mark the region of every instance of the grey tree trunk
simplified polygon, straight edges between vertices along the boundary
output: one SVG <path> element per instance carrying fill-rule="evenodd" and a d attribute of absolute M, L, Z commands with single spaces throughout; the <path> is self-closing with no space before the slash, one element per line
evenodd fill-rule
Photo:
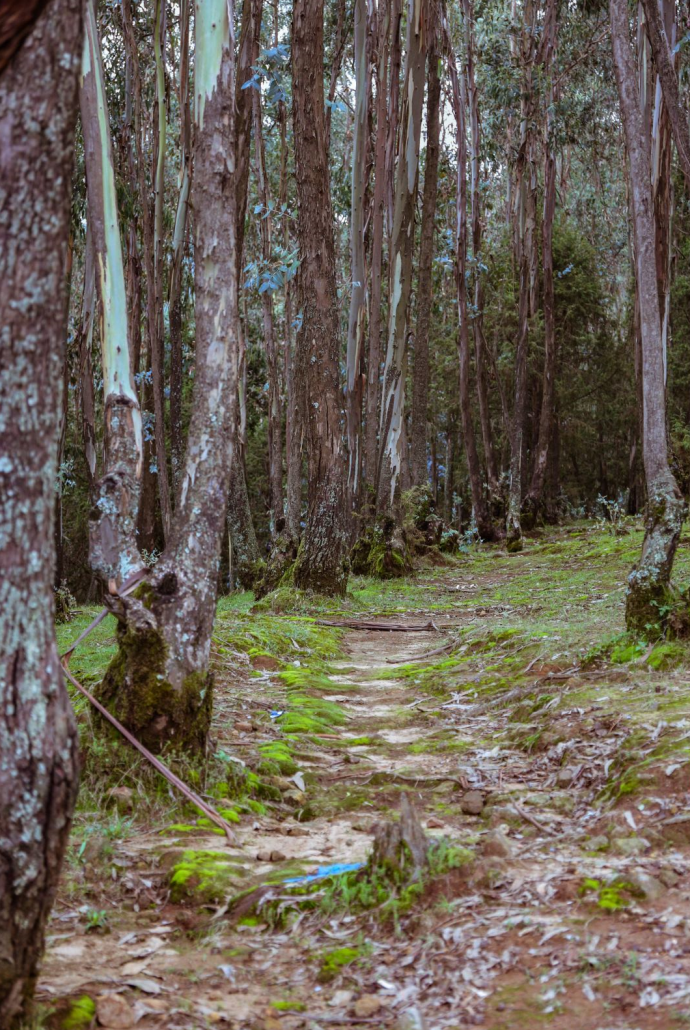
<path fill-rule="evenodd" d="M 649 625 L 662 626 L 665 620 L 661 610 L 668 599 L 671 572 L 685 514 L 685 505 L 668 462 L 663 355 L 655 256 L 655 234 L 651 187 L 651 171 L 640 107 L 635 65 L 629 43 L 629 25 L 626 0 L 611 0 L 610 11 L 613 56 L 628 158 L 635 247 L 635 267 L 639 305 L 642 360 L 643 422 L 642 436 L 644 469 L 648 494 L 644 543 L 640 560 L 630 574 L 626 602 L 626 622 L 630 630 L 645 631 Z"/>
<path fill-rule="evenodd" d="M 433 278 L 432 273 L 434 236 L 438 179 L 440 120 L 440 100 L 441 86 L 439 74 L 439 56 L 434 38 L 430 45 L 428 57 L 427 86 L 427 133 L 417 294 L 417 319 L 414 343 L 414 356 L 411 425 L 411 470 L 413 486 L 420 486 L 428 482 L 427 457 L 427 415 L 429 384 L 429 334 L 431 315 Z M 430 29 L 435 35 L 435 25 Z"/>
<path fill-rule="evenodd" d="M 91 567 L 101 575 L 114 593 L 127 578 L 144 568 L 135 539 L 143 460 L 141 411 L 133 377 L 128 334 L 127 299 L 117 205 L 112 145 L 99 38 L 94 0 L 87 0 L 85 11 L 85 30 L 80 99 L 88 193 L 88 217 L 99 304 L 101 351 L 104 390 L 105 442 L 104 475 L 94 487 L 89 523 Z"/>
<path fill-rule="evenodd" d="M 204 751 L 211 715 L 212 677 L 209 671 L 210 644 L 217 596 L 218 570 L 232 462 L 232 428 L 236 413 L 238 336 L 237 223 L 235 177 L 235 83 L 234 48 L 226 0 L 209 0 L 197 8 L 195 27 L 195 171 L 193 191 L 195 218 L 196 368 L 193 408 L 178 502 L 167 546 L 148 583 L 114 606 L 121 621 L 118 631 L 119 651 L 105 675 L 98 696 L 150 749 L 159 749 L 166 744 L 192 751 Z"/>
<path fill-rule="evenodd" d="M 71 189 L 82 31 L 82 0 L 51 0 L 0 72 L 0 493 L 0 1027 L 10 1030 L 31 1022 L 33 996 L 48 915 L 53 904 L 76 797 L 79 761 L 77 732 L 55 645 L 53 592 L 55 488 L 62 387 L 61 378 L 67 329 L 66 269 L 71 205 Z"/>
<path fill-rule="evenodd" d="M 297 0 L 294 7 L 292 52 L 295 167 L 298 207 L 298 237 L 301 260 L 299 282 L 303 323 L 297 333 L 295 374 L 304 399 L 305 437 L 309 480 L 307 521 L 293 578 L 298 587 L 333 594 L 344 594 L 347 581 L 347 564 L 344 559 L 347 542 L 346 474 L 340 413 L 339 362 L 340 326 L 335 270 L 335 244 L 330 189 L 323 81 L 323 0 Z"/>

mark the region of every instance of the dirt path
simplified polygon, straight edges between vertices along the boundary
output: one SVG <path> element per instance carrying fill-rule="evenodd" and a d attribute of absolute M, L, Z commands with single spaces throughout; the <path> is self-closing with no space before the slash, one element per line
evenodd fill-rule
<path fill-rule="evenodd" d="M 264 776 L 274 798 L 241 818 L 235 849 L 193 821 L 107 841 L 95 836 L 72 862 L 53 921 L 39 995 L 58 1010 L 47 1025 L 76 1027 L 74 1000 L 87 995 L 98 1006 L 99 1026 L 202 1028 L 220 1023 L 240 1030 L 367 1026 L 435 1030 L 481 1026 L 494 1030 L 549 1027 L 559 1030 L 664 1030 L 690 1025 L 690 894 L 684 715 L 674 709 L 673 743 L 659 749 L 669 732 L 669 714 L 659 713 L 658 694 L 684 695 L 686 668 L 668 672 L 583 658 L 553 632 L 554 625 L 531 636 L 505 627 L 505 605 L 479 605 L 395 616 L 397 621 L 433 617 L 440 632 L 408 633 L 345 631 L 342 656 L 295 687 L 341 714 L 330 732 L 284 734 L 279 728 L 296 701 L 268 660 L 254 677 L 218 693 L 217 748 L 246 760 L 281 741 L 289 748 L 280 775 Z M 285 881 L 331 865 L 365 863 L 376 827 L 396 812 L 402 790 L 408 793 L 426 833 L 447 850 L 470 849 L 471 861 L 446 867 L 408 907 L 347 908 L 327 877 L 315 886 L 278 883 L 238 911 L 227 912 L 226 898 L 276 877 Z M 495 569 L 437 572 L 426 582 L 428 599 L 479 583 L 485 596 L 500 583 L 515 584 L 525 565 Z M 641 753 L 644 770 L 627 790 L 628 767 Z M 171 891 L 171 878 L 186 860 L 190 879 Z M 448 653 L 428 655 L 453 640 Z M 307 663 L 292 659 L 296 676 Z"/>

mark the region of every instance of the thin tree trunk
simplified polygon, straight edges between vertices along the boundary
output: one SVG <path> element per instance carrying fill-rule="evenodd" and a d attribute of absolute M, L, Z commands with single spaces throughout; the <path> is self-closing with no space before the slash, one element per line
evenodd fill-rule
<path fill-rule="evenodd" d="M 501 491 L 492 434 L 487 378 L 488 350 L 483 328 L 484 289 L 481 262 L 482 230 L 482 212 L 480 179 L 481 137 L 478 92 L 475 75 L 475 55 L 474 10 L 472 0 L 463 0 L 463 12 L 465 27 L 466 57 L 466 73 L 469 109 L 471 152 L 470 156 L 471 182 L 472 249 L 474 290 L 474 311 L 472 326 L 475 355 L 478 406 L 488 486 L 492 502 L 500 501 Z"/>
<path fill-rule="evenodd" d="M 402 61 L 401 36 L 402 11 L 401 0 L 390 0 L 390 85 L 388 93 L 388 106 L 385 167 L 386 189 L 386 216 L 387 234 L 389 238 L 389 255 L 391 250 L 390 241 L 393 231 L 395 198 L 396 149 L 399 121 L 399 108 L 400 76 Z"/>
<path fill-rule="evenodd" d="M 348 493 L 350 510 L 357 504 L 361 479 L 362 451 L 363 359 L 367 301 L 364 230 L 367 183 L 367 136 L 371 80 L 367 39 L 367 0 L 355 0 L 354 27 L 355 101 L 351 181 L 351 292 L 348 325 L 346 358 L 347 378 L 346 400 L 348 448 Z"/>
<path fill-rule="evenodd" d="M 124 269 L 118 214 L 111 136 L 94 0 L 86 0 L 85 29 L 80 99 L 88 193 L 88 212 L 98 289 L 105 420 L 104 475 L 95 487 L 89 522 L 90 564 L 114 593 L 127 578 L 144 568 L 135 538 L 142 469 L 142 417 L 131 368 Z"/>
<path fill-rule="evenodd" d="M 414 239 L 414 227 L 423 103 L 426 51 L 427 47 L 424 0 L 409 0 L 407 19 L 407 45 L 395 192 L 395 208 L 390 253 L 390 263 L 392 272 L 387 343 L 381 411 L 380 453 L 377 496 L 379 509 L 385 512 L 394 509 L 399 499 L 400 489 L 400 475 L 404 459 L 403 444 L 404 395 L 407 363 L 408 333 L 407 311 L 411 292 Z"/>
<path fill-rule="evenodd" d="M 482 540 L 493 540 L 495 534 L 486 503 L 472 416 L 470 394 L 470 346 L 469 319 L 467 307 L 466 267 L 467 263 L 467 162 L 465 110 L 466 98 L 457 71 L 450 35 L 446 27 L 446 45 L 452 89 L 453 106 L 457 130 L 456 248 L 456 282 L 458 313 L 459 401 L 462 432 L 469 474 L 473 513 L 479 535 Z"/>
<path fill-rule="evenodd" d="M 293 16 L 293 42 L 292 47 L 295 168 L 298 205 L 298 233 L 301 261 L 299 272 L 302 324 L 297 334 L 295 375 L 300 379 L 299 389 L 304 390 L 309 488 L 307 522 L 294 576 L 296 586 L 336 594 L 344 594 L 348 573 L 343 559 L 347 541 L 348 515 L 345 502 L 346 477 L 340 416 L 339 361 L 339 316 L 335 272 L 335 249 L 330 189 L 323 86 L 323 0 L 296 0 Z"/>
<path fill-rule="evenodd" d="M 544 358 L 542 400 L 537 443 L 530 489 L 525 503 L 534 512 L 545 511 L 547 506 L 544 495 L 549 467 L 549 450 L 553 445 L 555 433 L 555 402 L 556 350 L 553 250 L 553 229 L 556 201 L 556 159 L 553 136 L 553 108 L 558 99 L 553 80 L 553 67 L 557 42 L 556 0 L 549 0 L 542 42 L 543 63 L 546 76 L 550 77 L 544 133 L 544 191 L 542 231 Z"/>
<path fill-rule="evenodd" d="M 627 6 L 625 0 L 611 0 L 610 11 L 613 56 L 628 158 L 635 247 L 635 265 L 639 303 L 642 352 L 643 415 L 643 459 L 648 496 L 644 544 L 640 561 L 630 574 L 626 602 L 626 622 L 630 630 L 645 631 L 649 625 L 663 625 L 665 620 L 661 610 L 668 596 L 671 572 L 685 513 L 685 505 L 668 462 L 663 356 L 655 257 L 655 240 L 649 155 L 640 108 L 634 61 L 630 48 Z"/>
<path fill-rule="evenodd" d="M 48 916 L 53 905 L 76 798 L 79 758 L 76 724 L 62 678 L 54 634 L 54 528 L 59 418 L 62 400 L 61 375 L 67 331 L 66 263 L 70 223 L 74 136 L 78 105 L 78 75 L 81 52 L 82 6 L 80 0 L 51 0 L 33 23 L 24 25 L 25 42 L 18 41 L 0 73 L 2 144 L 0 163 L 0 525 L 0 1026 L 7 1030 L 33 1025 L 33 997 Z"/>
<path fill-rule="evenodd" d="M 180 493 L 166 549 L 146 585 L 114 606 L 121 622 L 118 634 L 120 650 L 108 669 L 99 691 L 100 698 L 146 745 L 156 750 L 165 745 L 198 752 L 205 748 L 212 707 L 212 676 L 209 670 L 210 643 L 216 604 L 219 563 L 232 461 L 232 426 L 236 416 L 238 331 L 237 226 L 235 168 L 235 85 L 233 13 L 226 0 L 208 0 L 197 8 L 195 23 L 195 170 L 193 192 L 195 223 L 196 347 L 194 399 Z"/>
<path fill-rule="evenodd" d="M 84 280 L 79 338 L 79 402 L 83 441 L 89 481 L 89 494 L 94 484 L 97 470 L 97 461 L 94 402 L 94 389 L 92 359 L 93 330 L 96 307 L 96 293 L 95 266 L 92 234 L 90 225 L 87 221 L 84 262 Z"/>
<path fill-rule="evenodd" d="M 176 499 L 181 474 L 183 458 L 182 407 L 183 382 L 182 307 L 183 265 L 186 245 L 189 203 L 191 185 L 191 113 L 189 95 L 189 37 L 190 33 L 189 0 L 180 0 L 180 75 L 179 88 L 180 126 L 180 159 L 178 203 L 175 220 L 169 280 L 170 364 L 170 419 L 171 467 L 173 488 Z"/>
<path fill-rule="evenodd" d="M 371 497 L 375 492 L 377 467 L 381 348 L 381 304 L 384 228 L 386 197 L 386 127 L 388 62 L 390 42 L 391 0 L 379 0 L 377 35 L 377 81 L 376 114 L 375 178 L 372 221 L 371 290 L 367 366 L 366 411 L 366 455 L 365 460 L 366 482 Z"/>
<path fill-rule="evenodd" d="M 416 334 L 414 340 L 414 359 L 412 393 L 411 436 L 411 470 L 413 486 L 420 486 L 428 482 L 427 457 L 427 416 L 429 384 L 429 335 L 432 301 L 434 236 L 438 178 L 440 122 L 440 95 L 439 58 L 435 37 L 435 26 L 429 26 L 431 36 L 428 57 L 427 86 L 427 134 L 418 277 Z"/>
<path fill-rule="evenodd" d="M 261 294 L 264 337 L 268 376 L 268 442 L 269 476 L 273 533 L 279 532 L 284 523 L 283 483 L 282 412 L 272 290 L 268 289 Z M 252 95 L 257 188 L 257 194 L 263 209 L 259 221 L 263 259 L 268 267 L 272 259 L 272 223 L 269 186 L 266 168 L 263 134 L 261 97 L 259 89 L 250 89 Z M 254 0 L 256 8 L 254 18 L 260 27 L 263 0 Z"/>

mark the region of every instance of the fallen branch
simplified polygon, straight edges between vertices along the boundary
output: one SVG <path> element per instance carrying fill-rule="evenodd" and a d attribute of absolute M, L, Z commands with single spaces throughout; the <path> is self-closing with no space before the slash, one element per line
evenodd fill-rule
<path fill-rule="evenodd" d="M 451 651 L 459 642 L 454 640 L 442 646 L 417 656 L 404 659 L 396 659 L 387 658 L 386 662 L 391 665 L 402 664 L 407 664 L 422 661 L 434 656 Z"/>

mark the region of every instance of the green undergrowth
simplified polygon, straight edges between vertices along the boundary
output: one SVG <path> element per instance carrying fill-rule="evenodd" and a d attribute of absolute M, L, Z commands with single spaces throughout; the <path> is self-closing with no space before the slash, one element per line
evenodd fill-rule
<path fill-rule="evenodd" d="M 603 883 L 597 879 L 589 878 L 584 881 L 579 890 L 580 896 L 588 900 L 593 900 L 601 911 L 609 913 L 616 913 L 628 907 L 634 899 L 638 899 L 644 896 L 644 892 L 626 880 L 618 877 L 608 883 Z"/>

